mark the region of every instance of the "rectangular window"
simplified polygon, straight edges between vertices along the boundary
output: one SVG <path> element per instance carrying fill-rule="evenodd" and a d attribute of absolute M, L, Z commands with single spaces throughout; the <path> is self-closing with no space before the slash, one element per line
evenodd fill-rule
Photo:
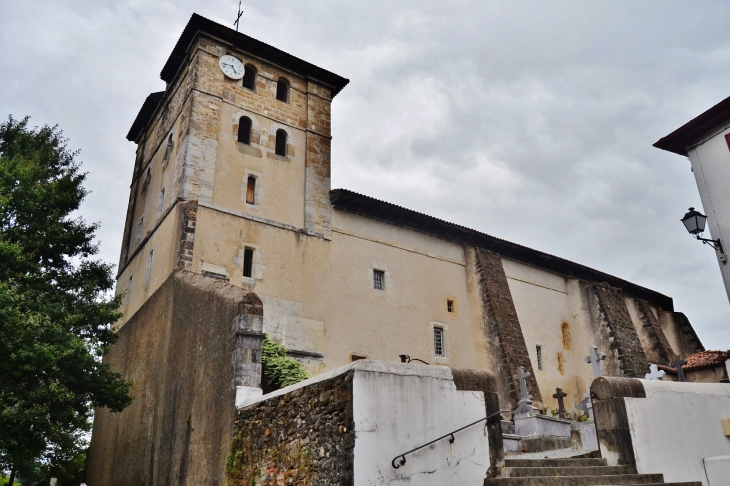
<path fill-rule="evenodd" d="M 126 293 L 125 298 L 125 304 L 128 304 L 130 300 L 133 286 L 133 276 L 130 276 L 128 280 L 128 284 Z"/>
<path fill-rule="evenodd" d="M 159 218 L 161 217 L 164 207 L 165 199 L 165 195 L 166 189 L 164 186 L 161 190 L 158 202 L 157 211 L 156 217 Z"/>
<path fill-rule="evenodd" d="M 154 254 L 154 250 L 151 250 L 148 256 L 145 272 L 144 285 L 148 285 L 150 280 L 152 271 Z"/>
<path fill-rule="evenodd" d="M 437 356 L 444 356 L 443 330 L 442 328 L 434 327 L 434 354 Z"/>
<path fill-rule="evenodd" d="M 363 355 L 353 354 L 351 356 L 351 362 L 357 361 L 359 360 L 363 360 L 367 359 L 367 357 Z"/>
<path fill-rule="evenodd" d="M 542 346 L 537 344 L 536 348 L 537 366 L 539 370 L 543 370 L 543 365 Z"/>
<path fill-rule="evenodd" d="M 246 201 L 247 204 L 255 204 L 255 194 L 256 178 L 253 176 L 249 176 L 247 180 Z"/>
<path fill-rule="evenodd" d="M 449 313 L 453 313 L 454 311 L 454 301 L 452 300 L 447 300 L 447 310 Z"/>
<path fill-rule="evenodd" d="M 377 290 L 385 290 L 384 288 L 385 276 L 385 272 L 380 270 L 373 270 L 373 288 Z"/>
<path fill-rule="evenodd" d="M 249 248 L 244 249 L 243 268 L 243 277 L 251 278 L 253 274 L 253 249 Z"/>
<path fill-rule="evenodd" d="M 144 215 L 142 215 L 139 220 L 137 229 L 136 242 L 138 244 L 139 244 L 142 238 L 142 234 L 144 226 Z"/>

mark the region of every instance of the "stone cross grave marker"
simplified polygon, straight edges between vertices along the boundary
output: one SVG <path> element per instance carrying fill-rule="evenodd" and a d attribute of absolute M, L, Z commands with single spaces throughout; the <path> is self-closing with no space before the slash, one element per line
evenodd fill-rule
<path fill-rule="evenodd" d="M 598 352 L 598 347 L 594 346 L 589 347 L 590 355 L 584 359 L 585 361 L 593 366 L 593 372 L 595 378 L 602 376 L 601 364 L 600 361 L 605 359 L 606 355 L 602 352 Z"/>
<path fill-rule="evenodd" d="M 682 368 L 683 365 L 687 364 L 687 361 L 683 359 L 678 355 L 675 355 L 674 361 L 669 363 L 669 367 L 670 366 L 675 368 L 677 374 L 677 378 L 679 382 L 685 382 L 685 377 Z"/>
<path fill-rule="evenodd" d="M 666 372 L 658 369 L 657 365 L 651 363 L 650 368 L 650 372 L 646 374 L 645 375 L 645 379 L 650 380 L 659 380 L 664 376 L 666 375 Z"/>
<path fill-rule="evenodd" d="M 557 399 L 558 403 L 558 416 L 561 418 L 567 418 L 567 412 L 564 406 L 564 398 L 568 395 L 560 388 L 556 388 L 556 393 L 552 396 Z"/>
<path fill-rule="evenodd" d="M 533 412 L 532 405 L 532 396 L 528 394 L 527 383 L 527 378 L 531 376 L 531 373 L 525 371 L 524 367 L 520 366 L 517 374 L 512 377 L 519 382 L 520 392 L 520 399 L 516 413 L 519 414 L 527 414 Z"/>
<path fill-rule="evenodd" d="M 595 420 L 594 419 L 592 407 L 592 401 L 590 389 L 589 389 L 584 396 L 583 404 L 584 403 L 585 404 L 585 408 L 587 411 L 591 421 Z"/>

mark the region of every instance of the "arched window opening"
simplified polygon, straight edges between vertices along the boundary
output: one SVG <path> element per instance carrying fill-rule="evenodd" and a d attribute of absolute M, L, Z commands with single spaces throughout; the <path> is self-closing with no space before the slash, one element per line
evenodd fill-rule
<path fill-rule="evenodd" d="M 237 138 L 238 138 L 238 142 L 250 145 L 251 139 L 252 120 L 249 117 L 243 116 L 239 119 L 238 129 L 238 133 Z"/>
<path fill-rule="evenodd" d="M 256 90 L 256 81 L 257 71 L 255 67 L 251 64 L 247 64 L 243 67 L 245 69 L 242 83 L 243 87 L 252 90 Z"/>
<path fill-rule="evenodd" d="M 284 78 L 279 78 L 277 82 L 277 91 L 276 96 L 277 100 L 284 102 L 289 102 L 289 82 Z"/>
<path fill-rule="evenodd" d="M 571 350 L 571 341 L 570 328 L 568 322 L 563 322 L 561 326 L 563 346 L 565 350 Z"/>
<path fill-rule="evenodd" d="M 276 155 L 286 156 L 287 135 L 286 131 L 282 129 L 278 129 L 276 133 L 276 142 L 275 151 Z"/>
<path fill-rule="evenodd" d="M 166 148 L 163 160 L 163 166 L 166 165 L 170 157 L 174 147 L 173 135 L 171 132 L 168 137 Z"/>

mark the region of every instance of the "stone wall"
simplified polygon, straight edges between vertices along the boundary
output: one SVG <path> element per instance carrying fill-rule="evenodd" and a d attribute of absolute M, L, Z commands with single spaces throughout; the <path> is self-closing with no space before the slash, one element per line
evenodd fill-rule
<path fill-rule="evenodd" d="M 643 377 L 649 370 L 649 365 L 638 334 L 630 315 L 626 302 L 621 290 L 604 284 L 592 283 L 594 284 L 586 284 L 587 296 L 592 312 L 597 338 L 603 338 L 618 365 L 618 373 L 611 369 L 611 363 L 608 359 L 606 374 L 609 375 L 631 377 Z M 602 346 L 598 346 L 601 352 Z M 609 351 L 603 351 L 608 355 Z"/>
<path fill-rule="evenodd" d="M 541 405 L 542 399 L 534 374 L 525 341 L 517 315 L 500 256 L 496 253 L 478 248 L 473 250 L 476 277 L 478 281 L 488 344 L 499 356 L 499 368 L 491 371 L 498 377 L 497 390 L 508 390 L 507 396 L 500 396 L 514 408 L 520 398 L 519 385 L 512 377 L 516 374 L 520 366 L 531 372 L 528 382 L 528 389 L 537 406 Z"/>
<path fill-rule="evenodd" d="M 319 485 L 344 485 L 353 484 L 354 478 L 353 452 L 355 444 L 352 393 L 353 371 L 261 402 L 236 412 L 235 432 L 226 464 L 226 472 L 229 484 L 239 486 L 304 484 Z"/>
<path fill-rule="evenodd" d="M 258 387 L 260 378 L 260 364 L 250 361 L 259 360 L 262 335 L 253 333 L 253 328 L 262 324 L 262 304 L 256 295 L 218 280 L 179 270 L 171 275 L 119 331 L 119 339 L 104 360 L 133 384 L 133 403 L 121 413 L 113 414 L 106 409 L 97 409 L 87 464 L 87 482 L 90 486 L 196 484 L 225 484 L 225 459 L 233 432 L 235 383 Z"/>
<path fill-rule="evenodd" d="M 654 314 L 650 306 L 646 301 L 639 299 L 633 299 L 634 305 L 637 311 L 640 322 L 649 339 L 650 345 L 644 349 L 647 358 L 651 363 L 665 365 L 669 363 L 674 356 L 674 352 L 660 326 L 657 318 Z"/>

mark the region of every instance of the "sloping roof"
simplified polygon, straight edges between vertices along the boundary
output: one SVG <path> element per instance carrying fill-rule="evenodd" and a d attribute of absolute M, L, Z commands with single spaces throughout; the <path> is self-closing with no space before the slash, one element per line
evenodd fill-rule
<path fill-rule="evenodd" d="M 194 13 L 182 33 L 160 74 L 162 80 L 168 83 L 172 82 L 181 64 L 185 58 L 187 50 L 199 32 L 205 32 L 225 41 L 253 55 L 273 62 L 300 75 L 310 77 L 326 84 L 333 88 L 332 97 L 336 96 L 350 81 L 346 78 L 312 64 L 265 43 Z"/>
<path fill-rule="evenodd" d="M 335 209 L 420 232 L 445 240 L 490 250 L 508 258 L 574 278 L 597 282 L 604 282 L 612 286 L 620 288 L 628 294 L 645 300 L 658 306 L 667 311 L 673 311 L 673 300 L 668 296 L 580 264 L 514 243 L 453 223 L 367 196 L 344 189 L 335 189 L 330 192 L 332 204 Z"/>
<path fill-rule="evenodd" d="M 161 91 L 152 93 L 146 98 L 127 135 L 127 140 L 135 142 L 146 126 L 148 122 L 154 113 L 161 100 L 162 100 L 166 91 Z"/>
<path fill-rule="evenodd" d="M 687 156 L 686 147 L 707 133 L 730 120 L 730 96 L 690 121 L 681 127 L 656 142 L 653 146 L 665 150 L 681 155 Z"/>
<path fill-rule="evenodd" d="M 730 358 L 730 352 L 726 351 L 702 351 L 690 355 L 686 357 L 687 364 L 682 366 L 682 371 L 689 371 L 702 369 L 722 365 Z M 673 367 L 662 365 L 657 365 L 658 368 L 672 374 L 676 374 L 676 369 Z"/>

